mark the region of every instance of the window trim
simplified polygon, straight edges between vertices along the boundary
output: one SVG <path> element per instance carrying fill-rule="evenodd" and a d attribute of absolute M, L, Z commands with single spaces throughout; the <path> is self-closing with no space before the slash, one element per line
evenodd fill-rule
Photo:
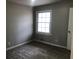
<path fill-rule="evenodd" d="M 36 29 L 35 27 L 36 31 L 34 31 L 38 34 L 51 34 L 51 26 L 52 14 L 52 10 L 43 10 L 41 11 L 36 11 Z M 45 12 L 50 12 L 51 16 L 50 14 L 50 20 L 49 29 L 49 33 L 45 32 L 38 32 L 38 13 L 44 13 Z"/>

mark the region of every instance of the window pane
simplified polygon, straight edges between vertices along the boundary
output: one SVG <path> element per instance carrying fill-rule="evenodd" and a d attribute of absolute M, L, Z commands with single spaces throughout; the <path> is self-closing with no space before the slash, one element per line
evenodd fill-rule
<path fill-rule="evenodd" d="M 42 27 L 41 32 L 45 32 L 45 28 L 43 28 Z"/>
<path fill-rule="evenodd" d="M 43 25 L 40 23 L 38 23 L 38 27 L 41 27 Z"/>
<path fill-rule="evenodd" d="M 41 27 L 45 27 L 45 23 L 41 23 Z"/>
<path fill-rule="evenodd" d="M 49 32 L 49 28 L 46 28 L 45 31 L 48 32 Z"/>
<path fill-rule="evenodd" d="M 45 22 L 45 18 L 42 18 L 42 22 Z"/>
<path fill-rule="evenodd" d="M 41 32 L 41 27 L 38 27 L 38 32 Z"/>
<path fill-rule="evenodd" d="M 46 12 L 46 17 L 50 17 L 50 12 Z"/>
<path fill-rule="evenodd" d="M 50 12 L 45 12 L 41 13 L 38 13 L 38 32 L 48 32 L 49 34 L 49 30 L 50 18 Z"/>
<path fill-rule="evenodd" d="M 50 22 L 50 18 L 45 18 L 45 22 Z"/>
<path fill-rule="evenodd" d="M 38 18 L 38 22 L 50 22 L 50 18 Z"/>
<path fill-rule="evenodd" d="M 46 13 L 41 13 L 43 14 L 42 17 L 45 17 L 46 15 Z"/>
<path fill-rule="evenodd" d="M 42 13 L 38 13 L 38 17 L 42 17 Z"/>
<path fill-rule="evenodd" d="M 38 22 L 42 22 L 42 18 L 39 17 L 38 20 Z"/>
<path fill-rule="evenodd" d="M 48 29 L 49 27 L 49 23 L 46 23 L 45 25 Z"/>

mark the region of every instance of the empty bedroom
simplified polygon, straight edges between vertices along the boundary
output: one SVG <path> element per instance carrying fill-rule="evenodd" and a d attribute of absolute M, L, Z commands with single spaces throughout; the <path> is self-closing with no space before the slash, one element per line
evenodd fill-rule
<path fill-rule="evenodd" d="M 73 0 L 6 0 L 6 59 L 72 59 L 72 43 L 73 37 L 72 39 L 73 35 Z"/>

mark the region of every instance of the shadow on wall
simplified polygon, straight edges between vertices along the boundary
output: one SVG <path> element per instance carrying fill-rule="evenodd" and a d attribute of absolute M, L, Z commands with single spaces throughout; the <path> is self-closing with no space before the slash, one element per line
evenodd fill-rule
<path fill-rule="evenodd" d="M 6 5 L 7 3 L 6 9 L 7 7 L 6 12 L 6 19 L 7 17 L 6 22 L 7 22 L 6 25 L 7 28 L 6 29 L 7 35 L 6 33 L 7 40 L 6 38 L 7 43 L 6 41 L 7 45 L 6 43 L 7 47 L 8 48 L 14 46 L 21 43 L 29 41 L 28 40 L 28 38 L 30 38 L 32 34 L 32 20 L 33 22 L 32 17 L 32 8 L 30 7 L 19 6 L 18 4 L 14 4 L 14 3 L 7 2 Z"/>

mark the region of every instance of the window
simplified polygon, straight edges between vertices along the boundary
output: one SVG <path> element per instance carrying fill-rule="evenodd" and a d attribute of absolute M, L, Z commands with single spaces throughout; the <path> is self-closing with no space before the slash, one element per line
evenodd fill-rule
<path fill-rule="evenodd" d="M 50 12 L 41 12 L 39 13 L 38 14 L 37 22 L 38 26 L 38 32 L 40 32 L 49 33 L 50 31 L 50 15 L 51 17 Z"/>

